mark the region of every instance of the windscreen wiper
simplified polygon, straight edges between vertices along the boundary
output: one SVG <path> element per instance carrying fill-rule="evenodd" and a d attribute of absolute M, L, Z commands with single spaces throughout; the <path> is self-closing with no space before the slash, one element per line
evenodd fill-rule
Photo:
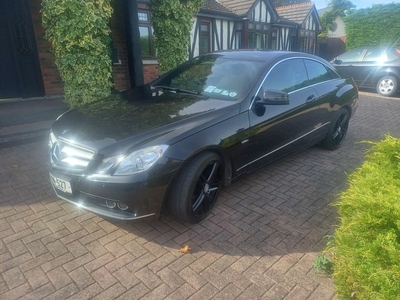
<path fill-rule="evenodd" d="M 203 95 L 203 93 L 201 92 L 192 91 L 178 88 L 177 87 L 173 87 L 164 85 L 154 85 L 156 86 L 152 86 L 152 88 L 158 88 L 167 90 L 172 91 L 178 93 L 186 93 L 196 95 Z"/>

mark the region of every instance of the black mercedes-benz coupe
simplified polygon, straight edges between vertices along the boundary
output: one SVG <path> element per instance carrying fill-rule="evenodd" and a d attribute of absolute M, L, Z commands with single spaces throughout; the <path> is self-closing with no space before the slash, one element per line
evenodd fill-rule
<path fill-rule="evenodd" d="M 291 153 L 318 143 L 330 150 L 338 148 L 345 138 L 351 116 L 355 113 L 358 103 L 358 92 L 353 80 L 341 78 L 329 63 L 315 56 L 303 53 L 274 51 L 228 51 L 212 53 L 192 59 L 164 75 L 150 84 L 116 94 L 65 113 L 58 118 L 51 128 L 48 147 L 48 165 L 52 186 L 59 197 L 102 216 L 125 220 L 139 219 L 152 216 L 157 217 L 166 210 L 185 222 L 198 222 L 206 218 L 215 204 L 221 188 L 230 184 L 237 177 L 261 167 Z"/>

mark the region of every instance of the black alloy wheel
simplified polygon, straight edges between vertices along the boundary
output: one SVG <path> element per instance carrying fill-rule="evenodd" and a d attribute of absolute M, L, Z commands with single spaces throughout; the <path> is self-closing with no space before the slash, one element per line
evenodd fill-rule
<path fill-rule="evenodd" d="M 322 146 L 327 149 L 332 150 L 338 149 L 342 144 L 344 140 L 347 133 L 349 122 L 349 112 L 345 108 L 341 108 L 337 113 L 331 124 L 330 128 L 326 137 L 322 142 Z"/>
<path fill-rule="evenodd" d="M 222 165 L 221 158 L 216 154 L 212 152 L 204 152 L 193 159 L 182 171 L 176 178 L 172 187 L 168 203 L 170 212 L 183 221 L 193 223 L 197 223 L 204 219 L 211 211 L 217 200 L 221 186 L 221 175 Z"/>

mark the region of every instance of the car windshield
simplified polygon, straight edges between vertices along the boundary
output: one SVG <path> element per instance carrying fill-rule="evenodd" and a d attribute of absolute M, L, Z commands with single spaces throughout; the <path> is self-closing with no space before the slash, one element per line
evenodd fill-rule
<path fill-rule="evenodd" d="M 239 99 L 246 94 L 253 85 L 255 80 L 264 66 L 264 62 L 257 61 L 227 58 L 221 55 L 215 54 L 210 55 L 202 56 L 189 61 L 176 69 L 168 73 L 155 82 L 152 86 L 168 89 L 177 92 L 190 92 L 198 94 L 203 94 L 215 98 L 233 101 Z"/>

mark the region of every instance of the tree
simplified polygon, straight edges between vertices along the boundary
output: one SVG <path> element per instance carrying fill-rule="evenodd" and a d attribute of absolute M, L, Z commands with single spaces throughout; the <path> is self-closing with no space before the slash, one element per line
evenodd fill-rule
<path fill-rule="evenodd" d="M 319 37 L 324 38 L 324 37 L 328 37 L 328 32 L 333 24 L 336 18 L 340 16 L 344 16 L 355 8 L 355 5 L 349 0 L 330 0 L 329 5 L 328 3 L 328 8 L 323 14 L 321 17 L 321 23 L 323 30 L 320 34 Z"/>

